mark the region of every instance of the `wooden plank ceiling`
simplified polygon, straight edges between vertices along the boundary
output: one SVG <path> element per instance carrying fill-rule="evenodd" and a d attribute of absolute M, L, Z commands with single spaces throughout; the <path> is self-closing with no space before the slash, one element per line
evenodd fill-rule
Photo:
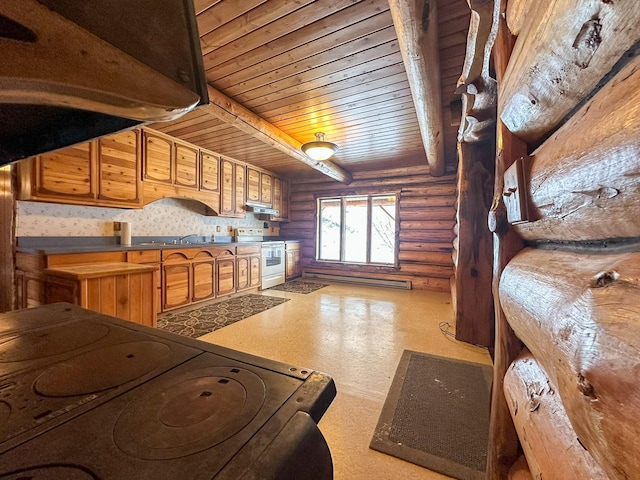
<path fill-rule="evenodd" d="M 314 140 L 314 132 L 325 132 L 326 140 L 338 144 L 339 150 L 331 161 L 349 173 L 399 167 L 426 166 L 427 162 L 409 86 L 387 0 L 194 0 L 207 80 L 210 85 L 301 143 Z M 176 121 L 151 125 L 156 129 L 215 152 L 258 166 L 291 178 L 310 178 L 322 175 L 302 162 L 222 121 L 202 109 L 197 109 Z M 454 92 L 464 59 L 470 12 L 466 0 L 438 0 L 438 23 L 445 154 L 447 172 L 456 169 L 456 139 L 460 113 L 451 112 L 451 104 L 460 98 Z"/>

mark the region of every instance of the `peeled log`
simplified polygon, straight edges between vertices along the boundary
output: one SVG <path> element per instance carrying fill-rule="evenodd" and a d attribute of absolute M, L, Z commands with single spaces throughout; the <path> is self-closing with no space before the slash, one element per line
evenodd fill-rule
<path fill-rule="evenodd" d="M 499 100 L 498 109 L 501 118 L 509 130 L 527 142 L 534 143 L 553 130 L 574 107 L 584 100 L 623 55 L 629 49 L 640 39 L 640 11 L 636 1 L 582 0 L 556 0 L 551 2 L 544 1 L 534 9 L 536 14 L 527 17 L 529 23 L 522 29 L 515 44 L 504 79 L 499 88 Z"/>
<path fill-rule="evenodd" d="M 525 239 L 570 240 L 587 240 L 632 237 L 640 237 L 640 223 L 637 219 L 637 212 L 640 207 L 640 111 L 640 55 L 623 69 L 561 128 L 542 145 L 535 154 L 530 169 L 528 191 L 532 222 L 513 226 Z"/>
<path fill-rule="evenodd" d="M 533 476 L 532 476 L 530 471 L 525 457 L 521 456 L 511 468 L 508 475 L 508 480 L 533 480 Z"/>
<path fill-rule="evenodd" d="M 595 460 L 580 444 L 568 418 L 561 399 L 550 384 L 547 376 L 534 357 L 525 349 L 508 370 L 504 379 L 505 396 L 531 473 L 529 478 L 540 478 L 546 480 L 557 480 L 578 479 L 601 480 L 609 478 Z"/>
<path fill-rule="evenodd" d="M 638 345 L 640 334 L 640 253 L 600 254 L 580 254 L 557 251 L 525 249 L 513 258 L 503 271 L 499 288 L 501 305 L 512 328 L 540 363 L 559 392 L 568 416 L 581 442 L 612 479 L 634 479 L 640 469 L 640 438 L 637 433 L 640 427 L 640 351 Z"/>

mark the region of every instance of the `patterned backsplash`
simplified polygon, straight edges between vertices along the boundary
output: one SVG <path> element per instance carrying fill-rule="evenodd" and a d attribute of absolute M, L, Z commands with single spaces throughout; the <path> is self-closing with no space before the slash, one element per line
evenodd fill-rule
<path fill-rule="evenodd" d="M 204 215 L 204 206 L 196 201 L 182 199 L 166 198 L 151 203 L 140 209 L 126 209 L 95 207 L 88 207 L 37 202 L 17 201 L 16 237 L 52 236 L 73 236 L 77 237 L 114 236 L 114 222 L 130 222 L 133 236 L 178 236 L 193 234 L 204 236 L 211 235 L 232 235 L 229 230 L 237 227 L 264 228 L 264 221 L 256 218 L 252 213 L 247 213 L 246 218 L 236 219 Z M 278 222 L 269 222 L 269 228 L 265 230 L 265 235 L 274 236 L 279 235 Z"/>

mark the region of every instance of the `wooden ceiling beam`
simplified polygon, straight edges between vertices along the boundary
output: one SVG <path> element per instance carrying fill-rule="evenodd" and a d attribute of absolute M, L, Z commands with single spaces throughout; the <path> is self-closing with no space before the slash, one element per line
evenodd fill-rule
<path fill-rule="evenodd" d="M 388 0 L 412 94 L 428 164 L 432 176 L 443 176 L 445 169 L 442 111 L 442 104 L 440 88 L 439 44 L 436 0 Z"/>
<path fill-rule="evenodd" d="M 208 85 L 209 104 L 199 108 L 205 110 L 231 125 L 259 140 L 304 163 L 325 175 L 345 184 L 351 183 L 352 177 L 350 173 L 329 161 L 318 162 L 308 157 L 301 150 L 301 143 L 221 92 Z"/>

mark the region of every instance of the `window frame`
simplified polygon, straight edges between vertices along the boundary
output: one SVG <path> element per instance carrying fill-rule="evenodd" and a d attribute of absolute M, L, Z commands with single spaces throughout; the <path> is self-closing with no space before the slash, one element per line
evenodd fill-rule
<path fill-rule="evenodd" d="M 399 240 L 400 226 L 399 203 L 399 192 L 382 192 L 378 193 L 356 193 L 332 195 L 316 195 L 316 213 L 315 217 L 316 239 L 314 262 L 321 264 L 335 264 L 352 266 L 373 267 L 380 269 L 389 268 L 397 269 L 399 266 Z M 393 263 L 387 263 L 371 262 L 372 218 L 372 213 L 373 205 L 372 198 L 377 197 L 388 197 L 393 195 L 395 199 L 395 222 Z M 356 197 L 366 197 L 367 205 L 367 225 L 366 262 L 353 262 L 344 260 L 345 254 L 345 243 L 346 223 L 344 220 L 346 212 L 346 207 L 347 199 Z M 322 259 L 319 258 L 322 241 L 321 224 L 321 202 L 328 200 L 339 200 L 341 205 L 340 208 L 340 244 L 339 248 L 340 256 L 340 260 Z"/>

